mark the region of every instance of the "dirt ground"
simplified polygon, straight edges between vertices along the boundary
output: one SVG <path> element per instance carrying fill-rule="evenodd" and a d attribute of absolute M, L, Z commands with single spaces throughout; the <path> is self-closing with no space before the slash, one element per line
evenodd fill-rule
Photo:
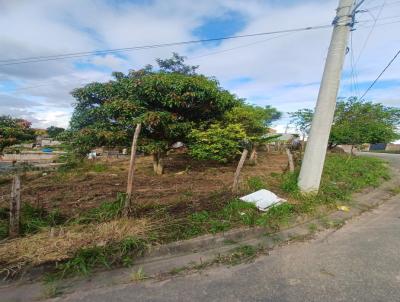
<path fill-rule="evenodd" d="M 87 171 L 73 171 L 66 173 L 55 172 L 41 173 L 28 173 L 22 179 L 22 187 L 21 198 L 24 203 L 29 203 L 37 207 L 42 207 L 48 210 L 57 209 L 65 216 L 71 217 L 83 211 L 96 207 L 103 202 L 115 200 L 118 192 L 126 191 L 127 170 L 129 165 L 128 159 L 115 159 L 106 161 L 98 160 L 95 164 L 102 166 L 99 172 L 94 169 Z M 236 167 L 236 163 L 224 165 L 214 163 L 194 161 L 184 154 L 170 154 L 165 161 L 165 175 L 157 176 L 153 174 L 151 157 L 138 157 L 134 186 L 135 196 L 135 202 L 143 205 L 166 204 L 174 204 L 186 201 L 194 206 L 218 192 L 228 192 L 231 184 Z M 272 172 L 280 173 L 287 168 L 287 158 L 285 154 L 271 153 L 260 151 L 258 155 L 258 165 L 245 165 L 241 177 L 242 186 L 245 186 L 247 178 L 255 176 L 268 177 Z M 11 184 L 5 181 L 0 187 L 0 207 L 7 207 Z"/>

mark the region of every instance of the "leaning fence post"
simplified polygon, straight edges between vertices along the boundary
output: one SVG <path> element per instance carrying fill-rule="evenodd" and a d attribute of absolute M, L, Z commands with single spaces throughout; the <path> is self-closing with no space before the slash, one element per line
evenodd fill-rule
<path fill-rule="evenodd" d="M 128 174 L 127 189 L 125 202 L 124 207 L 124 215 L 127 216 L 130 210 L 131 202 L 133 187 L 133 182 L 135 167 L 135 163 L 137 147 L 137 143 L 138 139 L 141 129 L 141 123 L 137 124 L 132 142 L 131 155 L 130 160 L 130 164 Z"/>
<path fill-rule="evenodd" d="M 239 181 L 240 173 L 244 164 L 246 158 L 249 150 L 245 149 L 243 151 L 239 162 L 235 173 L 234 178 L 232 189 L 233 194 L 238 192 Z"/>
<path fill-rule="evenodd" d="M 289 170 L 290 172 L 294 172 L 294 165 L 293 156 L 289 149 L 287 148 L 286 147 L 286 151 L 288 158 Z"/>
<path fill-rule="evenodd" d="M 9 236 L 11 237 L 15 237 L 19 235 L 20 227 L 20 210 L 21 206 L 20 193 L 20 179 L 18 175 L 13 176 L 11 195 L 10 206 L 10 213 Z"/>

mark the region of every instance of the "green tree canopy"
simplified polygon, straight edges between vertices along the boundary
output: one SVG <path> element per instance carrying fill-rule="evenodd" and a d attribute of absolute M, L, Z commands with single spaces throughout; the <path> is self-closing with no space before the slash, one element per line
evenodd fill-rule
<path fill-rule="evenodd" d="M 347 100 L 342 100 L 337 103 L 334 120 L 329 141 L 331 146 L 341 144 L 357 145 L 365 143 L 388 143 L 399 138 L 400 113 L 400 109 L 386 106 L 379 103 L 375 103 L 362 101 L 355 98 L 350 98 Z"/>
<path fill-rule="evenodd" d="M 329 140 L 330 147 L 340 144 L 358 145 L 365 143 L 387 143 L 395 140 L 399 138 L 400 115 L 400 109 L 386 106 L 379 103 L 367 102 L 354 97 L 344 100 L 338 100 L 336 108 L 334 118 Z M 299 130 L 307 134 L 312 121 L 313 111 L 309 109 L 301 109 L 294 113 L 291 112 L 292 120 Z"/>
<path fill-rule="evenodd" d="M 143 126 L 140 142 L 141 149 L 149 153 L 162 154 L 176 141 L 187 142 L 187 137 L 191 130 L 201 125 L 206 125 L 223 118 L 225 112 L 240 104 L 241 100 L 220 86 L 217 80 L 194 73 L 196 67 L 184 65 L 182 60 L 175 54 L 171 61 L 158 60 L 161 69 L 155 70 L 149 65 L 138 71 L 131 71 L 127 74 L 113 73 L 114 79 L 106 83 L 91 83 L 82 88 L 75 89 L 72 93 L 76 100 L 75 108 L 70 125 L 70 129 L 73 136 L 72 142 L 84 152 L 95 146 L 129 146 L 136 124 L 140 122 Z"/>
<path fill-rule="evenodd" d="M 55 138 L 63 132 L 66 130 L 64 128 L 53 126 L 51 126 L 46 129 L 46 130 L 49 137 L 54 138 Z"/>
<path fill-rule="evenodd" d="M 241 124 L 246 133 L 248 137 L 255 137 L 265 135 L 268 131 L 268 129 L 272 122 L 280 118 L 282 114 L 276 110 L 277 109 L 270 106 L 263 107 L 250 105 L 243 103 L 233 108 L 225 114 L 225 118 L 228 123 Z"/>
<path fill-rule="evenodd" d="M 291 117 L 290 123 L 294 125 L 298 131 L 300 131 L 303 136 L 303 139 L 309 133 L 312 121 L 314 111 L 310 109 L 301 109 L 294 112 L 289 113 L 290 119 Z"/>
<path fill-rule="evenodd" d="M 213 124 L 208 129 L 204 130 L 193 129 L 190 134 L 190 145 L 189 152 L 192 157 L 201 160 L 212 160 L 225 163 L 235 159 L 240 154 L 243 147 L 243 143 L 246 139 L 246 134 L 241 124 L 229 124 L 225 126 L 218 124 Z"/>
<path fill-rule="evenodd" d="M 2 115 L 4 116 L 0 116 L 0 152 L 2 152 L 5 147 L 9 146 L 23 142 L 32 140 L 35 138 L 34 131 L 31 127 L 31 123 L 23 119 L 15 118 L 8 116 Z"/>

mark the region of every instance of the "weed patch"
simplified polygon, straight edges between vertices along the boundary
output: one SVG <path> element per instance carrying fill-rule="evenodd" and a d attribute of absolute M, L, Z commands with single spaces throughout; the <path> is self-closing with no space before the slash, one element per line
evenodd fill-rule
<path fill-rule="evenodd" d="M 57 268 L 56 276 L 63 278 L 67 276 L 82 275 L 88 275 L 92 269 L 99 267 L 108 268 L 116 264 L 127 266 L 132 265 L 134 257 L 141 256 L 147 248 L 147 242 L 142 239 L 134 237 L 128 237 L 119 242 L 105 245 L 106 246 L 98 246 L 86 248 L 83 248 L 77 251 L 73 257 L 64 263 L 59 265 Z"/>
<path fill-rule="evenodd" d="M 266 189 L 266 185 L 264 181 L 261 177 L 255 176 L 253 177 L 248 178 L 247 183 L 248 186 L 250 191 L 257 191 L 262 189 Z"/>
<path fill-rule="evenodd" d="M 117 199 L 111 202 L 104 202 L 97 208 L 92 209 L 82 214 L 73 221 L 75 223 L 81 224 L 96 223 L 109 221 L 121 215 L 124 206 L 125 196 L 124 194 L 118 194 Z"/>
<path fill-rule="evenodd" d="M 25 204 L 22 209 L 21 220 L 21 228 L 23 234 L 30 234 L 35 233 L 44 228 L 49 227 L 53 227 L 61 224 L 65 222 L 65 218 L 56 210 L 48 212 L 41 208 L 37 208 L 32 206 L 28 204 Z"/>

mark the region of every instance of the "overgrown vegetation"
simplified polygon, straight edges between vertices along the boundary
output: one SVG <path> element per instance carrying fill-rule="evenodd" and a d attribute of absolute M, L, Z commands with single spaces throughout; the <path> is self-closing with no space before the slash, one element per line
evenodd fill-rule
<path fill-rule="evenodd" d="M 63 224 L 67 220 L 56 210 L 49 212 L 42 208 L 35 207 L 29 204 L 25 204 L 21 210 L 21 235 L 33 234 L 40 231 L 42 229 L 52 227 Z M 0 240 L 5 238 L 8 236 L 8 232 L 9 214 L 8 209 L 2 208 L 0 211 Z"/>
<path fill-rule="evenodd" d="M 97 223 L 109 221 L 121 215 L 124 206 L 125 194 L 119 194 L 116 200 L 111 202 L 107 201 L 102 203 L 99 207 L 95 208 L 83 213 L 71 222 L 79 224 Z"/>
<path fill-rule="evenodd" d="M 111 266 L 120 265 L 129 266 L 133 264 L 133 258 L 143 255 L 143 254 L 147 248 L 147 242 L 140 238 L 132 237 L 128 237 L 121 241 L 102 246 L 98 246 L 79 249 L 71 259 L 57 266 L 57 270 L 55 274 L 58 277 L 65 277 L 73 275 L 87 275 L 93 268 L 97 267 L 110 268 Z"/>
<path fill-rule="evenodd" d="M 262 213 L 252 204 L 243 202 L 223 192 L 208 196 L 206 200 L 200 201 L 195 204 L 185 203 L 184 199 L 174 204 L 163 204 L 137 205 L 133 212 L 134 217 L 125 221 L 120 220 L 124 196 L 120 195 L 115 201 L 105 202 L 98 207 L 86 211 L 64 223 L 64 227 L 76 226 L 73 232 L 79 232 L 80 228 L 91 228 L 80 242 L 80 248 L 72 254 L 68 253 L 71 258 L 57 267 L 56 274 L 61 277 L 77 274 L 86 274 L 96 267 L 102 267 L 106 268 L 115 265 L 131 265 L 134 258 L 144 252 L 149 245 L 154 245 L 192 238 L 203 234 L 223 232 L 235 227 L 246 226 L 265 226 L 266 231 L 273 232 L 294 222 L 298 216 L 308 216 L 317 215 L 320 207 L 333 209 L 336 201 L 349 199 L 351 193 L 367 186 L 376 186 L 384 179 L 389 177 L 387 167 L 383 161 L 373 158 L 361 157 L 349 158 L 343 155 L 328 155 L 325 166 L 320 194 L 314 195 L 301 195 L 297 188 L 297 173 L 274 174 L 274 176 L 254 176 L 247 179 L 247 188 L 249 192 L 265 188 L 278 192 L 282 197 L 287 198 L 290 202 L 272 207 L 268 212 Z M 25 232 L 36 232 L 43 228 L 55 226 L 61 223 L 56 213 L 46 213 L 34 208 L 26 208 L 22 224 Z M 114 239 L 98 243 L 94 240 L 86 240 L 103 224 L 111 224 L 118 221 L 118 236 Z M 123 226 L 134 223 L 136 229 L 144 230 L 128 238 Z M 103 226 L 105 235 L 115 231 L 115 226 Z M 5 223 L 9 213 L 4 210 L 0 215 Z M 6 233 L 7 224 L 0 224 L 0 231 Z M 151 223 L 139 226 L 138 222 L 144 220 Z"/>
<path fill-rule="evenodd" d="M 18 118 L 13 118 L 9 116 L 2 115 L 0 118 L 0 153 L 2 153 L 5 147 L 24 142 L 33 140 L 35 138 L 34 131 L 31 127 L 31 123 L 26 120 Z"/>

